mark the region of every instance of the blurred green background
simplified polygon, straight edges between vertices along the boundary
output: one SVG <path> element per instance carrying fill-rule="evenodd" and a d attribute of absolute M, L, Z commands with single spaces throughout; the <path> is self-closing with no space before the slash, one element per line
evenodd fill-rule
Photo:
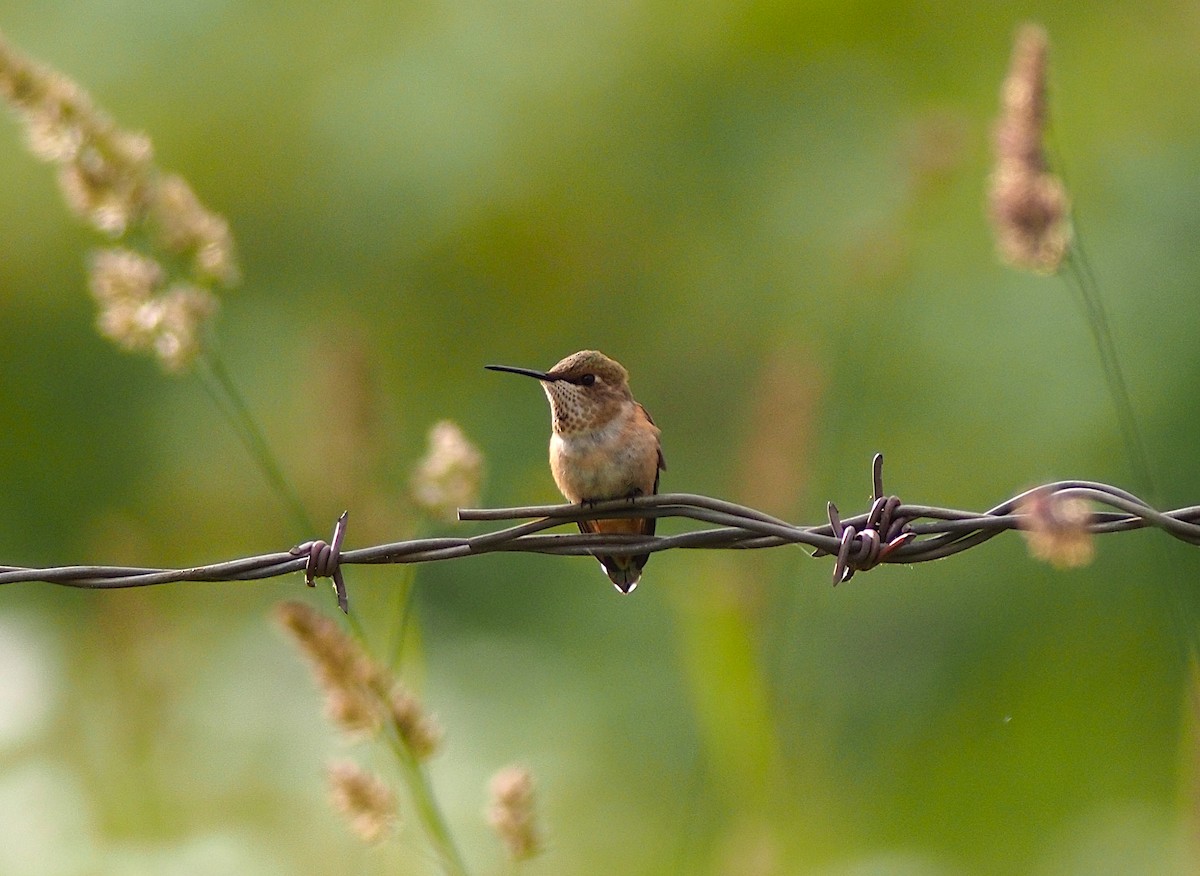
<path fill-rule="evenodd" d="M 223 300 L 218 348 L 320 526 L 350 508 L 350 547 L 422 532 L 406 494 L 431 424 L 454 418 L 487 456 L 487 505 L 556 501 L 544 453 L 550 418 L 536 385 L 481 370 L 490 361 L 544 368 L 578 348 L 596 347 L 621 360 L 664 433 L 666 489 L 714 494 L 813 523 L 832 499 L 848 514 L 866 507 L 871 452 L 886 453 L 885 486 L 910 501 L 981 510 L 1034 483 L 1068 476 L 1134 488 L 1090 337 L 1064 282 L 1018 274 L 997 264 L 983 210 L 990 130 L 1016 24 L 1040 20 L 1051 36 L 1054 141 L 1123 358 L 1165 507 L 1200 502 L 1195 450 L 1200 302 L 1200 13 L 1194 3 L 795 3 L 361 2 L 354 5 L 131 1 L 0 4 L 0 29 L 18 45 L 76 78 L 125 126 L 152 134 L 158 155 L 233 225 L 246 283 Z M 636 594 L 620 599 L 592 560 L 503 554 L 427 566 L 417 571 L 417 629 L 403 670 L 447 728 L 431 777 L 473 873 L 504 872 L 501 850 L 482 818 L 488 775 L 511 761 L 534 770 L 548 850 L 525 871 L 537 874 L 1189 873 L 1200 802 L 1186 640 L 1198 623 L 1196 552 L 1155 532 L 1104 537 L 1092 567 L 1064 574 L 1032 561 L 1015 534 L 941 563 L 879 569 L 832 590 L 829 563 L 792 551 L 657 554 Z M 293 577 L 252 584 L 185 585 L 101 594 L 25 584 L 0 588 L 0 874 L 429 873 L 433 866 L 409 815 L 392 843 L 369 850 L 353 839 L 326 802 L 324 762 L 345 751 L 298 656 L 267 619 L 280 598 L 332 599 Z M 0 126 L 0 562 L 27 565 L 90 562 L 185 565 L 274 550 L 327 532 L 299 532 L 197 380 L 165 377 L 151 361 L 122 354 L 95 333 L 83 264 L 97 238 L 66 215 L 50 169 L 30 158 L 13 119 Z M 377 643 L 392 624 L 399 569 L 350 570 L 351 596 Z M 388 769 L 368 745 L 348 753 Z"/>

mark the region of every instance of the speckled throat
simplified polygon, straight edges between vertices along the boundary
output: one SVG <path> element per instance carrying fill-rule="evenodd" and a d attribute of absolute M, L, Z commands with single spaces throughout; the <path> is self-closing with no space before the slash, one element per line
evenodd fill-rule
<path fill-rule="evenodd" d="M 553 430 L 560 435 L 572 435 L 601 428 L 620 412 L 622 405 L 630 401 L 628 397 L 610 388 L 599 391 L 597 386 L 588 390 L 567 381 L 544 381 L 542 386 L 550 403 Z"/>

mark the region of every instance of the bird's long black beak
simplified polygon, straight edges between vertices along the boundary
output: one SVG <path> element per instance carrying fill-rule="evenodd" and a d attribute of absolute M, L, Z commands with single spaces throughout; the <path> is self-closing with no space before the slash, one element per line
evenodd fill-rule
<path fill-rule="evenodd" d="M 531 369 L 501 365 L 486 365 L 485 368 L 489 370 L 512 373 L 531 377 L 543 381 L 551 381 L 556 379 L 547 372 Z"/>

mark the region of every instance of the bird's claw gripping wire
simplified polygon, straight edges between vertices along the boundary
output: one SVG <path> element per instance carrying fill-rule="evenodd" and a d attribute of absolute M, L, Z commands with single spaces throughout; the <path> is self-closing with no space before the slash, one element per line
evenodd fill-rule
<path fill-rule="evenodd" d="M 293 547 L 290 551 L 293 555 L 299 556 L 307 554 L 307 563 L 305 567 L 305 582 L 307 586 L 314 587 L 316 578 L 328 577 L 332 579 L 338 605 L 343 612 L 348 614 L 348 598 L 340 562 L 341 547 L 347 525 L 348 511 L 344 511 L 337 520 L 331 544 L 321 540 L 309 541 Z"/>
<path fill-rule="evenodd" d="M 902 504 L 898 496 L 883 496 L 882 473 L 883 455 L 877 452 L 873 460 L 873 501 L 861 531 L 854 526 L 844 524 L 834 503 L 828 503 L 828 513 L 832 533 L 840 542 L 833 574 L 833 585 L 849 581 L 857 571 L 866 571 L 880 564 L 892 552 L 915 536 L 908 529 L 910 519 L 897 513 Z M 831 552 L 819 550 L 813 556 L 824 556 Z"/>

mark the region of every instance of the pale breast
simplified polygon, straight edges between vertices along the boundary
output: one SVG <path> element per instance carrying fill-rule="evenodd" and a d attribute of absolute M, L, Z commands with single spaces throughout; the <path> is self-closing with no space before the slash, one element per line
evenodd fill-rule
<path fill-rule="evenodd" d="M 550 443 L 550 462 L 556 484 L 567 499 L 573 502 L 619 498 L 638 492 L 646 494 L 652 493 L 657 472 L 658 448 L 658 429 L 642 418 L 631 403 L 620 415 L 601 428 L 564 435 L 554 433 Z"/>

